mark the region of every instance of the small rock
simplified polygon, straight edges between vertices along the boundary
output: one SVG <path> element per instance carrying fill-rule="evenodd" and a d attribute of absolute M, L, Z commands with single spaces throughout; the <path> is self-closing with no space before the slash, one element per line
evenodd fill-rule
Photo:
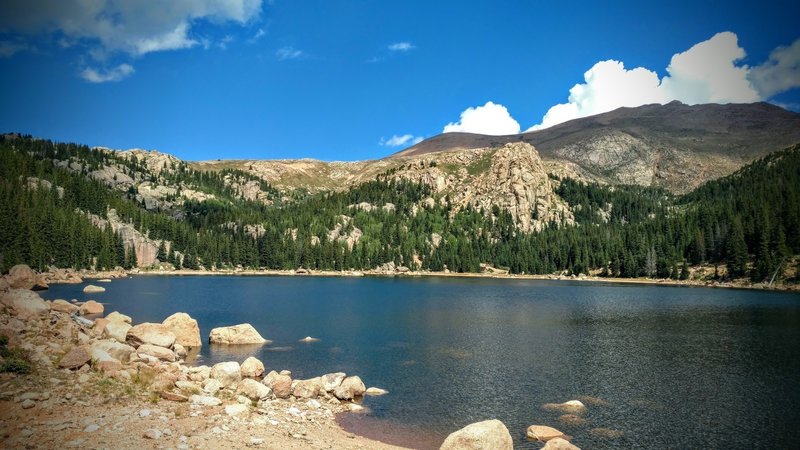
<path fill-rule="evenodd" d="M 586 408 L 584 404 L 578 400 L 571 400 L 566 402 L 558 404 L 551 403 L 547 403 L 542 406 L 544 409 L 551 410 L 561 411 L 566 413 L 579 414 L 585 412 Z"/>
<path fill-rule="evenodd" d="M 264 443 L 264 439 L 260 438 L 256 438 L 254 437 L 250 439 L 250 445 L 256 446 L 260 445 Z"/>
<path fill-rule="evenodd" d="M 30 399 L 27 399 L 23 401 L 21 405 L 23 409 L 28 409 L 32 408 L 36 405 L 35 401 L 34 401 Z"/>
<path fill-rule="evenodd" d="M 307 343 L 316 342 L 320 341 L 320 339 L 309 336 L 299 340 L 299 342 L 303 342 Z"/>
<path fill-rule="evenodd" d="M 92 433 L 96 431 L 100 428 L 99 425 L 95 424 L 90 424 L 86 426 L 83 431 L 88 433 Z"/>
<path fill-rule="evenodd" d="M 364 395 L 366 389 L 359 376 L 352 376 L 344 379 L 340 385 L 334 391 L 334 395 L 341 400 L 350 400 L 356 397 Z"/>
<path fill-rule="evenodd" d="M 203 391 L 209 394 L 214 394 L 220 390 L 223 386 L 218 380 L 214 379 L 208 379 L 203 382 Z"/>
<path fill-rule="evenodd" d="M 449 435 L 441 446 L 439 450 L 481 450 L 485 449 L 502 450 L 513 450 L 513 442 L 510 433 L 503 423 L 496 419 L 471 424 Z"/>
<path fill-rule="evenodd" d="M 378 396 L 388 394 L 388 391 L 380 388 L 374 387 L 369 387 L 365 392 L 366 395 L 374 396 Z"/>
<path fill-rule="evenodd" d="M 211 379 L 215 379 L 220 382 L 223 387 L 227 387 L 242 380 L 240 367 L 239 363 L 234 361 L 216 363 L 212 368 L 209 375 Z"/>
<path fill-rule="evenodd" d="M 242 377 L 246 377 L 253 378 L 259 377 L 263 375 L 265 369 L 263 363 L 255 357 L 249 357 L 241 364 L 241 373 Z"/>
<path fill-rule="evenodd" d="M 546 445 L 541 450 L 581 450 L 580 448 L 572 444 L 568 441 L 562 438 L 554 438 L 546 442 Z"/>
<path fill-rule="evenodd" d="M 151 414 L 151 410 L 147 409 L 143 409 L 138 412 L 140 418 L 144 418 L 150 416 Z"/>
<path fill-rule="evenodd" d="M 85 347 L 79 346 L 72 349 L 66 354 L 64 355 L 59 363 L 59 367 L 67 369 L 77 369 L 91 361 L 91 355 Z"/>
<path fill-rule="evenodd" d="M 148 439 L 157 440 L 161 438 L 162 434 L 163 433 L 159 430 L 155 429 L 149 429 L 144 432 L 143 436 Z"/>
<path fill-rule="evenodd" d="M 104 306 L 100 303 L 93 300 L 89 300 L 80 306 L 79 310 L 82 315 L 93 315 L 102 314 L 104 311 Z"/>
<path fill-rule="evenodd" d="M 526 434 L 528 438 L 534 440 L 543 442 L 555 438 L 559 437 L 564 438 L 564 433 L 554 428 L 548 426 L 536 425 L 532 425 L 527 428 Z"/>
<path fill-rule="evenodd" d="M 217 406 L 222 404 L 222 400 L 218 398 L 210 396 L 192 395 L 190 398 L 190 402 L 193 404 L 205 406 Z"/>
<path fill-rule="evenodd" d="M 86 293 L 101 293 L 105 292 L 106 289 L 102 287 L 93 285 L 88 285 L 84 287 L 83 292 Z"/>
<path fill-rule="evenodd" d="M 225 411 L 228 416 L 237 416 L 241 414 L 246 413 L 249 409 L 248 405 L 240 404 L 235 404 L 231 405 L 225 405 Z"/>

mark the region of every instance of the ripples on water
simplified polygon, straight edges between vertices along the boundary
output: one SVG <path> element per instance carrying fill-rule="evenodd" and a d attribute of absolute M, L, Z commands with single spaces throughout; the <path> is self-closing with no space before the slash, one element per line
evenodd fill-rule
<path fill-rule="evenodd" d="M 566 432 L 581 448 L 800 448 L 800 296 L 795 294 L 737 290 L 520 280 L 267 277 L 136 277 L 107 284 L 107 293 L 88 296 L 106 303 L 106 311 L 119 310 L 138 321 L 159 321 L 179 310 L 198 320 L 204 337 L 214 327 L 249 322 L 274 343 L 265 347 L 203 346 L 196 363 L 208 364 L 255 355 L 270 369 L 291 369 L 296 379 L 337 371 L 360 375 L 367 385 L 389 389 L 389 395 L 364 399 L 371 414 L 342 417 L 344 427 L 379 439 L 435 449 L 449 433 L 472 422 L 498 417 L 508 426 L 518 448 L 540 448 L 523 437 L 528 424 L 550 425 Z M 583 396 L 599 399 L 583 416 L 585 423 L 542 408 L 541 404 L 569 400 Z M 88 298 L 79 285 L 58 285 L 43 293 L 46 298 Z M 317 343 L 297 343 L 304 336 L 322 339 Z"/>

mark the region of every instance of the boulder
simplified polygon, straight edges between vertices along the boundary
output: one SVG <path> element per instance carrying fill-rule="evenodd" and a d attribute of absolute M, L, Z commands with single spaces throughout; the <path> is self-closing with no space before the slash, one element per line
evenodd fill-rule
<path fill-rule="evenodd" d="M 268 387 L 271 388 L 274 394 L 278 398 L 287 398 L 291 395 L 292 389 L 292 379 L 290 375 L 279 373 L 275 371 L 271 371 L 264 379 L 262 383 Z"/>
<path fill-rule="evenodd" d="M 106 319 L 102 318 L 98 318 L 93 321 L 92 332 L 97 336 L 103 336 L 106 327 L 110 322 Z"/>
<path fill-rule="evenodd" d="M 250 378 L 244 378 L 237 386 L 237 392 L 247 397 L 252 400 L 259 400 L 267 398 L 273 393 L 270 388 L 255 380 Z"/>
<path fill-rule="evenodd" d="M 40 274 L 36 276 L 36 280 L 34 286 L 30 289 L 35 290 L 45 290 L 49 289 L 49 286 L 47 282 L 46 276 L 44 274 Z"/>
<path fill-rule="evenodd" d="M 223 387 L 227 387 L 242 380 L 241 376 L 240 363 L 233 361 L 232 361 L 215 364 L 211 369 L 209 377 L 218 381 Z"/>
<path fill-rule="evenodd" d="M 106 373 L 110 373 L 118 371 L 122 368 L 121 362 L 117 359 L 113 357 L 105 351 L 98 347 L 93 347 L 91 353 L 92 366 L 96 369 Z"/>
<path fill-rule="evenodd" d="M 128 331 L 133 327 L 129 324 L 124 322 L 120 322 L 110 321 L 105 326 L 102 336 L 105 338 L 111 338 L 117 341 L 122 343 L 126 342 Z"/>
<path fill-rule="evenodd" d="M 218 398 L 211 396 L 192 395 L 190 398 L 190 402 L 195 405 L 208 406 L 217 406 L 222 404 L 222 400 Z"/>
<path fill-rule="evenodd" d="M 32 269 L 28 266 L 23 264 L 16 265 L 11 268 L 6 278 L 11 289 L 24 289 L 31 290 L 36 284 L 36 276 Z"/>
<path fill-rule="evenodd" d="M 0 278 L 0 294 L 10 289 L 10 285 L 7 279 L 7 277 L 3 276 L 1 277 Z"/>
<path fill-rule="evenodd" d="M 220 390 L 223 386 L 218 380 L 209 378 L 204 381 L 202 385 L 203 387 L 203 391 L 209 394 L 214 394 Z"/>
<path fill-rule="evenodd" d="M 263 363 L 255 357 L 249 357 L 241 364 L 241 373 L 242 377 L 256 378 L 262 376 L 265 369 Z"/>
<path fill-rule="evenodd" d="M 117 322 L 131 324 L 132 322 L 132 318 L 126 315 L 120 313 L 116 311 L 112 311 L 114 312 L 109 313 L 105 318 L 111 322 Z"/>
<path fill-rule="evenodd" d="M 538 441 L 547 441 L 554 438 L 564 438 L 564 433 L 554 428 L 548 426 L 538 425 L 532 425 L 527 428 L 526 432 L 527 438 Z"/>
<path fill-rule="evenodd" d="M 175 353 L 170 349 L 154 345 L 148 344 L 141 344 L 136 350 L 138 356 L 147 355 L 157 358 L 163 361 L 173 362 L 176 360 Z"/>
<path fill-rule="evenodd" d="M 93 315 L 102 314 L 104 311 L 104 306 L 101 304 L 93 300 L 87 300 L 84 304 L 80 306 L 80 313 L 83 315 Z"/>
<path fill-rule="evenodd" d="M 305 399 L 314 398 L 319 395 L 320 387 L 320 380 L 319 376 L 314 378 L 305 380 L 296 380 L 292 382 L 292 393 L 295 397 Z"/>
<path fill-rule="evenodd" d="M 554 438 L 549 440 L 543 448 L 542 446 L 542 450 L 581 450 L 580 448 L 572 444 L 568 441 L 562 438 Z"/>
<path fill-rule="evenodd" d="M 35 319 L 47 315 L 50 310 L 50 306 L 36 293 L 32 291 L 24 289 L 11 289 L 0 296 L 0 303 L 3 305 L 12 309 L 17 318 L 24 320 Z"/>
<path fill-rule="evenodd" d="M 113 340 L 99 340 L 92 343 L 92 350 L 98 349 L 103 351 L 112 357 L 126 364 L 130 359 L 131 355 L 137 351 L 133 347 Z"/>
<path fill-rule="evenodd" d="M 340 386 L 346 375 L 345 373 L 341 372 L 331 373 L 321 376 L 321 389 L 327 392 L 333 392 L 336 388 Z"/>
<path fill-rule="evenodd" d="M 105 288 L 98 286 L 92 285 L 88 285 L 84 287 L 83 292 L 86 293 L 101 293 L 105 292 Z"/>
<path fill-rule="evenodd" d="M 78 306 L 72 304 L 62 299 L 57 299 L 52 302 L 50 306 L 51 310 L 68 314 L 71 314 L 79 310 Z"/>
<path fill-rule="evenodd" d="M 482 450 L 486 449 L 501 450 L 513 450 L 513 442 L 510 433 L 504 424 L 498 420 L 495 419 L 471 424 L 449 435 L 441 445 L 440 450 Z"/>
<path fill-rule="evenodd" d="M 126 341 L 132 346 L 137 347 L 142 344 L 149 344 L 167 348 L 171 348 L 175 341 L 175 335 L 166 327 L 162 324 L 145 322 L 134 326 L 129 329 L 126 336 Z"/>
<path fill-rule="evenodd" d="M 185 313 L 179 312 L 170 316 L 163 321 L 163 325 L 173 333 L 176 337 L 175 342 L 187 348 L 194 348 L 202 346 L 198 322 Z"/>
<path fill-rule="evenodd" d="M 62 357 L 59 363 L 59 368 L 72 369 L 77 369 L 90 362 L 92 357 L 89 351 L 83 346 L 73 348 Z"/>
<path fill-rule="evenodd" d="M 340 400 L 350 400 L 356 397 L 364 395 L 366 388 L 359 376 L 351 376 L 344 379 L 340 385 L 334 389 L 334 396 Z"/>
<path fill-rule="evenodd" d="M 246 413 L 249 409 L 248 405 L 240 404 L 234 404 L 225 406 L 225 411 L 228 416 L 237 416 Z"/>
<path fill-rule="evenodd" d="M 216 344 L 227 344 L 231 345 L 252 344 L 262 344 L 270 342 L 261 336 L 258 332 L 252 325 L 246 323 L 232 326 L 213 328 L 209 336 L 209 343 Z"/>
<path fill-rule="evenodd" d="M 188 354 L 188 352 L 185 347 L 180 344 L 176 343 L 173 346 L 173 352 L 174 350 L 176 356 L 181 358 L 185 358 Z"/>

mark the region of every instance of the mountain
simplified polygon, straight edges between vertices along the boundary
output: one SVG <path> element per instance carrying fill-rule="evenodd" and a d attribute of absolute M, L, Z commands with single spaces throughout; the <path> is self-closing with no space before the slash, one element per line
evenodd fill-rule
<path fill-rule="evenodd" d="M 491 136 L 463 133 L 446 133 L 431 138 L 393 155 L 389 159 L 399 159 L 476 148 L 496 148 L 512 142 L 525 142 L 534 146 L 546 164 L 561 165 L 583 179 L 612 184 L 632 184 L 663 187 L 674 193 L 685 193 L 705 182 L 730 174 L 747 163 L 800 141 L 800 115 L 767 103 L 685 105 L 678 101 L 663 105 L 648 105 L 632 108 L 622 108 L 606 113 L 570 121 L 542 130 L 507 136 Z"/>

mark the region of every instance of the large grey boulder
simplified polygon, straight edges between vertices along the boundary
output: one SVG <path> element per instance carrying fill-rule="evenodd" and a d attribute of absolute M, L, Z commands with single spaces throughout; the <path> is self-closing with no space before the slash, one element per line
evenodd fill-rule
<path fill-rule="evenodd" d="M 170 316 L 163 321 L 163 325 L 173 333 L 176 337 L 176 343 L 188 348 L 196 348 L 202 346 L 198 322 L 187 314 L 182 312 L 178 312 Z"/>
<path fill-rule="evenodd" d="M 356 397 L 362 396 L 366 393 L 366 388 L 359 376 L 351 376 L 344 379 L 339 386 L 334 389 L 334 396 L 340 400 L 350 400 Z"/>
<path fill-rule="evenodd" d="M 241 375 L 240 364 L 234 361 L 229 361 L 216 364 L 212 367 L 209 376 L 212 379 L 218 380 L 223 387 L 227 387 L 235 383 L 238 383 L 242 379 Z"/>
<path fill-rule="evenodd" d="M 28 266 L 23 264 L 16 265 L 11 268 L 6 278 L 11 289 L 32 289 L 36 284 L 36 276 L 32 269 Z"/>
<path fill-rule="evenodd" d="M 247 323 L 232 326 L 213 328 L 209 336 L 209 343 L 216 344 L 240 345 L 247 344 L 264 344 L 269 342 L 261 336 L 258 332 L 252 325 Z"/>
<path fill-rule="evenodd" d="M 129 329 L 126 336 L 126 341 L 131 345 L 135 347 L 144 344 L 149 344 L 167 348 L 171 348 L 175 341 L 175 335 L 166 327 L 162 324 L 145 322 L 134 326 Z"/>
<path fill-rule="evenodd" d="M 19 319 L 24 320 L 36 319 L 49 314 L 50 306 L 35 292 L 25 289 L 12 289 L 4 293 L 0 294 L 0 303 L 5 306 L 13 310 L 13 314 Z"/>
<path fill-rule="evenodd" d="M 498 420 L 495 419 L 471 424 L 449 435 L 441 445 L 440 450 L 483 450 L 487 449 L 498 450 L 513 450 L 513 442 L 510 433 L 504 424 Z"/>

